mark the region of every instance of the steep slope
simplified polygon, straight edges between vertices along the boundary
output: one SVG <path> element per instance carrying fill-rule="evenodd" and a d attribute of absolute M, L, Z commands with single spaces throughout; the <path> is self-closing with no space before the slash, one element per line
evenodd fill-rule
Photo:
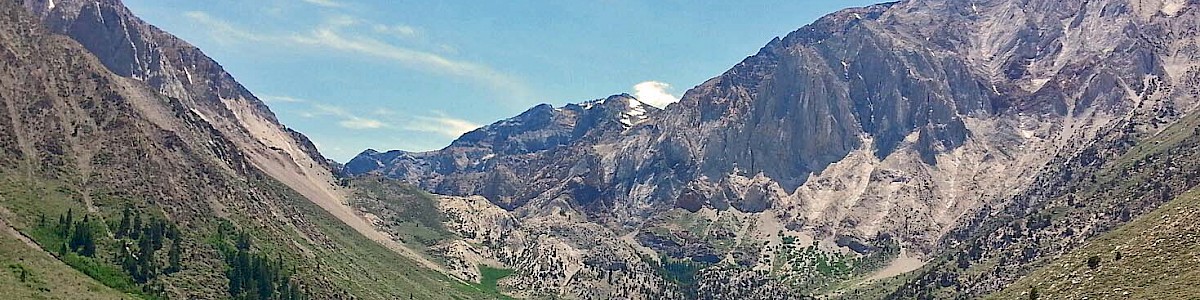
<path fill-rule="evenodd" d="M 193 111 L 214 127 L 240 150 L 251 164 L 325 209 L 364 235 L 431 268 L 440 268 L 412 250 L 392 242 L 389 236 L 375 230 L 346 204 L 348 193 L 337 185 L 331 165 L 305 136 L 281 125 L 267 106 L 236 81 L 218 64 L 194 46 L 139 19 L 118 0 L 23 0 L 26 9 L 41 17 L 45 25 L 51 30 L 71 37 L 90 51 L 113 73 L 142 82 L 163 95 L 177 99 L 187 109 Z"/>
<path fill-rule="evenodd" d="M 1187 299 L 1197 297 L 1200 293 L 1193 284 L 1200 279 L 1200 263 L 1195 256 L 1200 250 L 1200 223 L 1195 222 L 1200 216 L 1200 197 L 1194 189 L 1178 197 L 1165 205 L 1087 243 L 1076 249 L 1048 263 L 1042 268 L 991 297 L 997 299 L 1030 299 L 1030 293 L 1036 293 L 1039 299 L 1103 299 L 1116 298 L 1139 299 Z M 1095 261 L 1094 267 L 1088 261 Z"/>
<path fill-rule="evenodd" d="M 1035 184 L 1010 199 L 1005 206 L 981 208 L 975 216 L 965 219 L 962 226 L 946 238 L 947 253 L 907 280 L 906 285 L 888 297 L 895 299 L 946 297 L 953 295 L 981 295 L 996 291 L 1040 268 L 1053 268 L 1057 258 L 1087 244 L 1092 239 L 1150 211 L 1200 184 L 1200 130 L 1200 115 L 1193 114 L 1154 135 L 1140 134 L 1128 129 L 1099 141 L 1078 152 L 1057 157 L 1035 178 Z"/>
<path fill-rule="evenodd" d="M 76 298 L 99 299 L 128 299 L 128 296 L 105 286 L 84 274 L 57 260 L 24 236 L 10 227 L 0 217 L 0 264 L 6 267 L 6 272 L 0 273 L 0 292 L 9 297 L 29 299 L 46 296 L 57 299 Z"/>
<path fill-rule="evenodd" d="M 372 150 L 365 151 L 347 163 L 344 170 L 349 176 L 375 173 L 417 184 L 436 193 L 459 195 L 482 195 L 499 203 L 513 201 L 501 205 L 508 208 L 520 207 L 523 199 L 510 195 L 517 186 L 511 183 L 510 175 L 534 172 L 520 169 L 526 167 L 537 167 L 536 160 L 526 166 L 525 162 L 539 153 L 580 142 L 596 132 L 608 130 L 624 130 L 647 121 L 649 114 L 657 113 L 659 109 L 642 103 L 626 93 L 558 108 L 545 104 L 534 107 L 515 117 L 492 124 L 465 134 L 443 150 L 424 153 L 413 153 L 396 150 L 382 153 Z"/>
<path fill-rule="evenodd" d="M 236 142 L 236 132 L 220 130 L 221 124 L 234 124 L 233 115 L 208 115 L 187 100 L 164 93 L 142 79 L 121 76 L 74 39 L 53 33 L 13 1 L 0 1 L 0 120 L 0 201 L 4 221 L 65 263 L 113 289 L 136 295 L 196 299 L 226 298 L 233 295 L 289 298 L 300 295 L 311 298 L 346 298 L 393 299 L 407 296 L 438 300 L 447 296 L 468 299 L 488 298 L 479 289 L 466 286 L 371 241 L 264 169 L 250 152 L 270 153 L 269 148 Z M 59 1 L 55 9 L 66 9 L 67 1 Z"/>
<path fill-rule="evenodd" d="M 509 155 L 454 156 L 451 150 L 422 154 L 383 155 L 369 151 L 357 159 L 367 167 L 352 170 L 392 176 L 438 193 L 460 196 L 482 195 L 520 220 L 537 219 L 556 224 L 599 224 L 635 248 L 646 246 L 666 256 L 660 264 L 683 260 L 705 269 L 712 263 L 738 265 L 741 269 L 693 273 L 701 287 L 718 285 L 730 274 L 745 274 L 745 287 L 783 281 L 797 295 L 835 292 L 839 284 L 870 275 L 884 261 L 904 256 L 934 263 L 893 297 L 980 295 L 1000 288 L 1030 268 L 1023 263 L 1061 252 L 1130 218 L 1075 218 L 1065 226 L 1082 231 L 1065 246 L 1033 243 L 1035 250 L 1021 261 L 1005 261 L 1005 274 L 984 271 L 962 274 L 939 254 L 972 249 L 966 246 L 1004 238 L 1004 229 L 1043 207 L 1037 202 L 1063 192 L 1063 182 L 1077 180 L 1079 172 L 1096 170 L 1094 157 L 1116 158 L 1144 135 L 1156 133 L 1195 111 L 1200 79 L 1200 58 L 1197 54 L 1197 2 L 1124 0 L 1092 1 L 912 0 L 839 11 L 772 42 L 727 72 L 688 91 L 681 100 L 635 126 L 596 127 L 583 138 Z M 988 256 L 1021 252 L 1028 243 L 992 243 Z M 1132 217 L 1162 202 L 1143 201 L 1122 205 Z M 1045 239 L 1066 229 L 1038 224 L 1035 234 Z M 774 297 L 774 285 L 761 291 L 743 291 L 746 297 Z M 943 284 L 944 293 L 928 294 L 918 289 Z M 975 263 L 978 252 L 962 260 Z M 1013 218 L 995 216 L 1012 210 Z"/>

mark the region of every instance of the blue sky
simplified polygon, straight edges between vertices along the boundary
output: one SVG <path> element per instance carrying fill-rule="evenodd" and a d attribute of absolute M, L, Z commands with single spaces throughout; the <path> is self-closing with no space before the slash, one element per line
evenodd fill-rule
<path fill-rule="evenodd" d="M 365 149 L 422 151 L 442 148 L 464 131 L 517 114 L 539 103 L 562 105 L 621 93 L 640 94 L 643 100 L 663 105 L 690 88 L 725 71 L 776 36 L 782 36 L 830 12 L 846 7 L 868 5 L 877 1 L 780 0 L 760 1 L 597 0 L 585 1 L 256 0 L 252 1 L 124 0 L 141 17 L 201 48 L 270 106 L 283 123 L 308 135 L 327 157 L 344 162 Z"/>

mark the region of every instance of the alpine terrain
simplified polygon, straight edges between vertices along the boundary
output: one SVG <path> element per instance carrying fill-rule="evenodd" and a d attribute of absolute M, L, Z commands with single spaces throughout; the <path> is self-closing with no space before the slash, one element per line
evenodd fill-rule
<path fill-rule="evenodd" d="M 1197 224 L 1200 203 L 1200 0 L 907 0 L 839 11 L 772 41 L 725 72 L 688 90 L 677 103 L 658 108 L 626 93 L 556 107 L 547 103 L 465 134 L 441 150 L 422 152 L 366 150 L 343 165 L 325 158 L 308 138 L 282 124 L 266 105 L 196 47 L 139 19 L 118 0 L 0 0 L 0 266 L 0 294 L 33 299 L 972 299 L 1187 299 L 1200 297 Z"/>

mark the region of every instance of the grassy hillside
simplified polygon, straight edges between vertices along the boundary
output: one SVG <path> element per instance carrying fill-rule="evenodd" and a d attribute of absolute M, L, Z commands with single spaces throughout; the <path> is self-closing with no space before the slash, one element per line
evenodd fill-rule
<path fill-rule="evenodd" d="M 1200 130 L 1196 129 L 1200 121 L 1200 115 L 1191 115 L 1156 134 L 1138 134 L 1127 128 L 1114 128 L 1114 132 L 1077 152 L 1058 154 L 1034 180 L 1034 185 L 1013 197 L 1002 207 L 984 207 L 963 223 L 942 242 L 955 248 L 930 262 L 895 292 L 887 295 L 886 299 L 952 298 L 962 294 L 980 296 L 1001 290 L 1039 268 L 1060 264 L 1056 259 L 1088 244 L 1094 239 L 1156 209 L 1200 184 Z"/>
<path fill-rule="evenodd" d="M 164 97 L 137 81 L 113 75 L 75 41 L 47 32 L 11 0 L 0 3 L 0 83 L 0 211 L 7 211 L 3 221 L 50 253 L 34 260 L 28 252 L 4 250 L 0 258 L 18 261 L 0 280 L 0 287 L 18 294 L 0 293 L 0 298 L 29 293 L 21 298 L 86 299 L 110 296 L 149 299 L 490 299 L 488 292 L 432 271 L 360 234 L 312 202 L 257 169 L 247 156 L 207 120 L 223 116 L 201 116 L 178 99 Z"/>
<path fill-rule="evenodd" d="M 41 249 L 28 244 L 8 228 L 8 225 L 0 220 L 0 268 L 0 295 L 13 299 L 127 299 L 131 297 L 107 287 L 93 279 L 63 263 Z"/>
<path fill-rule="evenodd" d="M 1083 246 L 1059 258 L 1000 292 L 988 298 L 997 299 L 1200 299 L 1200 260 L 1200 190 L 1192 190 L 1150 213 L 1139 217 L 1128 224 L 1094 239 Z"/>

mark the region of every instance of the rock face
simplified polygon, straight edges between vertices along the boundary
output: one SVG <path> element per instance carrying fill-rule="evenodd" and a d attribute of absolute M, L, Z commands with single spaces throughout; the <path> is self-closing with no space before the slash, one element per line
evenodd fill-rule
<path fill-rule="evenodd" d="M 305 137 L 278 124 L 270 111 L 199 50 L 137 19 L 117 0 L 58 0 L 54 1 L 0 1 L 0 143 L 0 214 L 6 231 L 18 231 L 36 243 L 29 246 L 47 259 L 67 261 L 99 280 L 86 282 L 89 290 L 106 283 L 118 291 L 151 297 L 193 299 L 225 299 L 260 295 L 244 293 L 250 285 L 230 288 L 238 269 L 246 270 L 251 259 L 257 274 L 274 273 L 258 281 L 257 290 L 281 299 L 300 291 L 308 299 L 397 299 L 402 297 L 480 299 L 495 298 L 436 272 L 440 267 L 420 258 L 406 257 L 404 251 L 382 235 L 372 236 L 370 225 L 355 227 L 356 216 L 339 214 L 340 196 L 328 166 Z M 60 235 L 46 235 L 45 216 L 65 214 L 81 219 L 74 232 L 97 245 L 91 253 L 69 254 Z M 4 281 L 2 290 L 18 284 L 44 296 L 43 286 Z M 36 266 L 24 265 L 32 274 L 48 275 Z M 132 227 L 116 225 L 132 217 Z M 226 237 L 242 234 L 236 245 Z"/>
<path fill-rule="evenodd" d="M 338 202 L 342 197 L 332 183 L 332 167 L 307 137 L 282 125 L 268 107 L 239 83 L 216 62 L 192 45 L 139 19 L 118 0 L 23 0 L 24 8 L 41 18 L 44 25 L 52 31 L 71 37 L 96 56 L 107 69 L 120 76 L 134 79 L 147 85 L 157 92 L 180 101 L 184 106 L 200 115 L 248 155 L 251 163 L 316 201 Z"/>
<path fill-rule="evenodd" d="M 520 179 L 510 177 L 521 173 L 510 169 L 537 166 L 536 156 L 547 151 L 576 144 L 593 137 L 596 132 L 626 130 L 646 122 L 649 115 L 660 112 L 657 108 L 644 104 L 627 94 L 622 94 L 558 108 L 545 104 L 537 106 L 517 116 L 467 133 L 443 150 L 425 153 L 413 153 L 397 150 L 384 153 L 368 150 L 348 162 L 342 170 L 349 175 L 377 173 L 415 183 L 436 193 L 455 195 L 481 195 L 491 199 L 513 199 L 506 202 L 496 202 L 509 209 L 519 207 L 527 200 L 510 196 L 519 185 L 512 182 Z"/>
<path fill-rule="evenodd" d="M 712 238 L 714 221 L 697 231 L 679 222 L 715 212 L 710 221 L 734 214 L 734 245 L 765 243 L 759 250 L 780 248 L 778 236 L 794 235 L 825 245 L 842 236 L 867 241 L 886 234 L 917 258 L 934 256 L 949 246 L 942 239 L 976 209 L 1009 205 L 1011 197 L 1041 187 L 1033 181 L 1058 156 L 1068 156 L 1120 135 L 1154 134 L 1195 110 L 1200 70 L 1197 34 L 1198 1 L 1108 0 L 1104 1 L 910 0 L 839 11 L 772 42 L 725 73 L 686 92 L 680 102 L 660 111 L 647 111 L 645 120 L 632 125 L 610 122 L 610 126 L 580 126 L 579 109 L 541 107 L 468 134 L 445 149 L 426 153 L 366 151 L 347 166 L 350 174 L 375 173 L 398 178 L 437 193 L 460 196 L 481 195 L 520 218 L 543 218 L 551 214 L 567 215 L 574 222 L 602 224 L 621 235 L 630 233 L 662 253 L 682 253 L 673 242 L 683 233 Z M 771 269 L 771 250 L 747 264 Z M 733 246 L 713 252 L 718 258 L 739 253 Z M 992 287 L 966 291 L 973 296 L 989 291 Z M 675 215 L 681 209 L 692 215 Z"/>

